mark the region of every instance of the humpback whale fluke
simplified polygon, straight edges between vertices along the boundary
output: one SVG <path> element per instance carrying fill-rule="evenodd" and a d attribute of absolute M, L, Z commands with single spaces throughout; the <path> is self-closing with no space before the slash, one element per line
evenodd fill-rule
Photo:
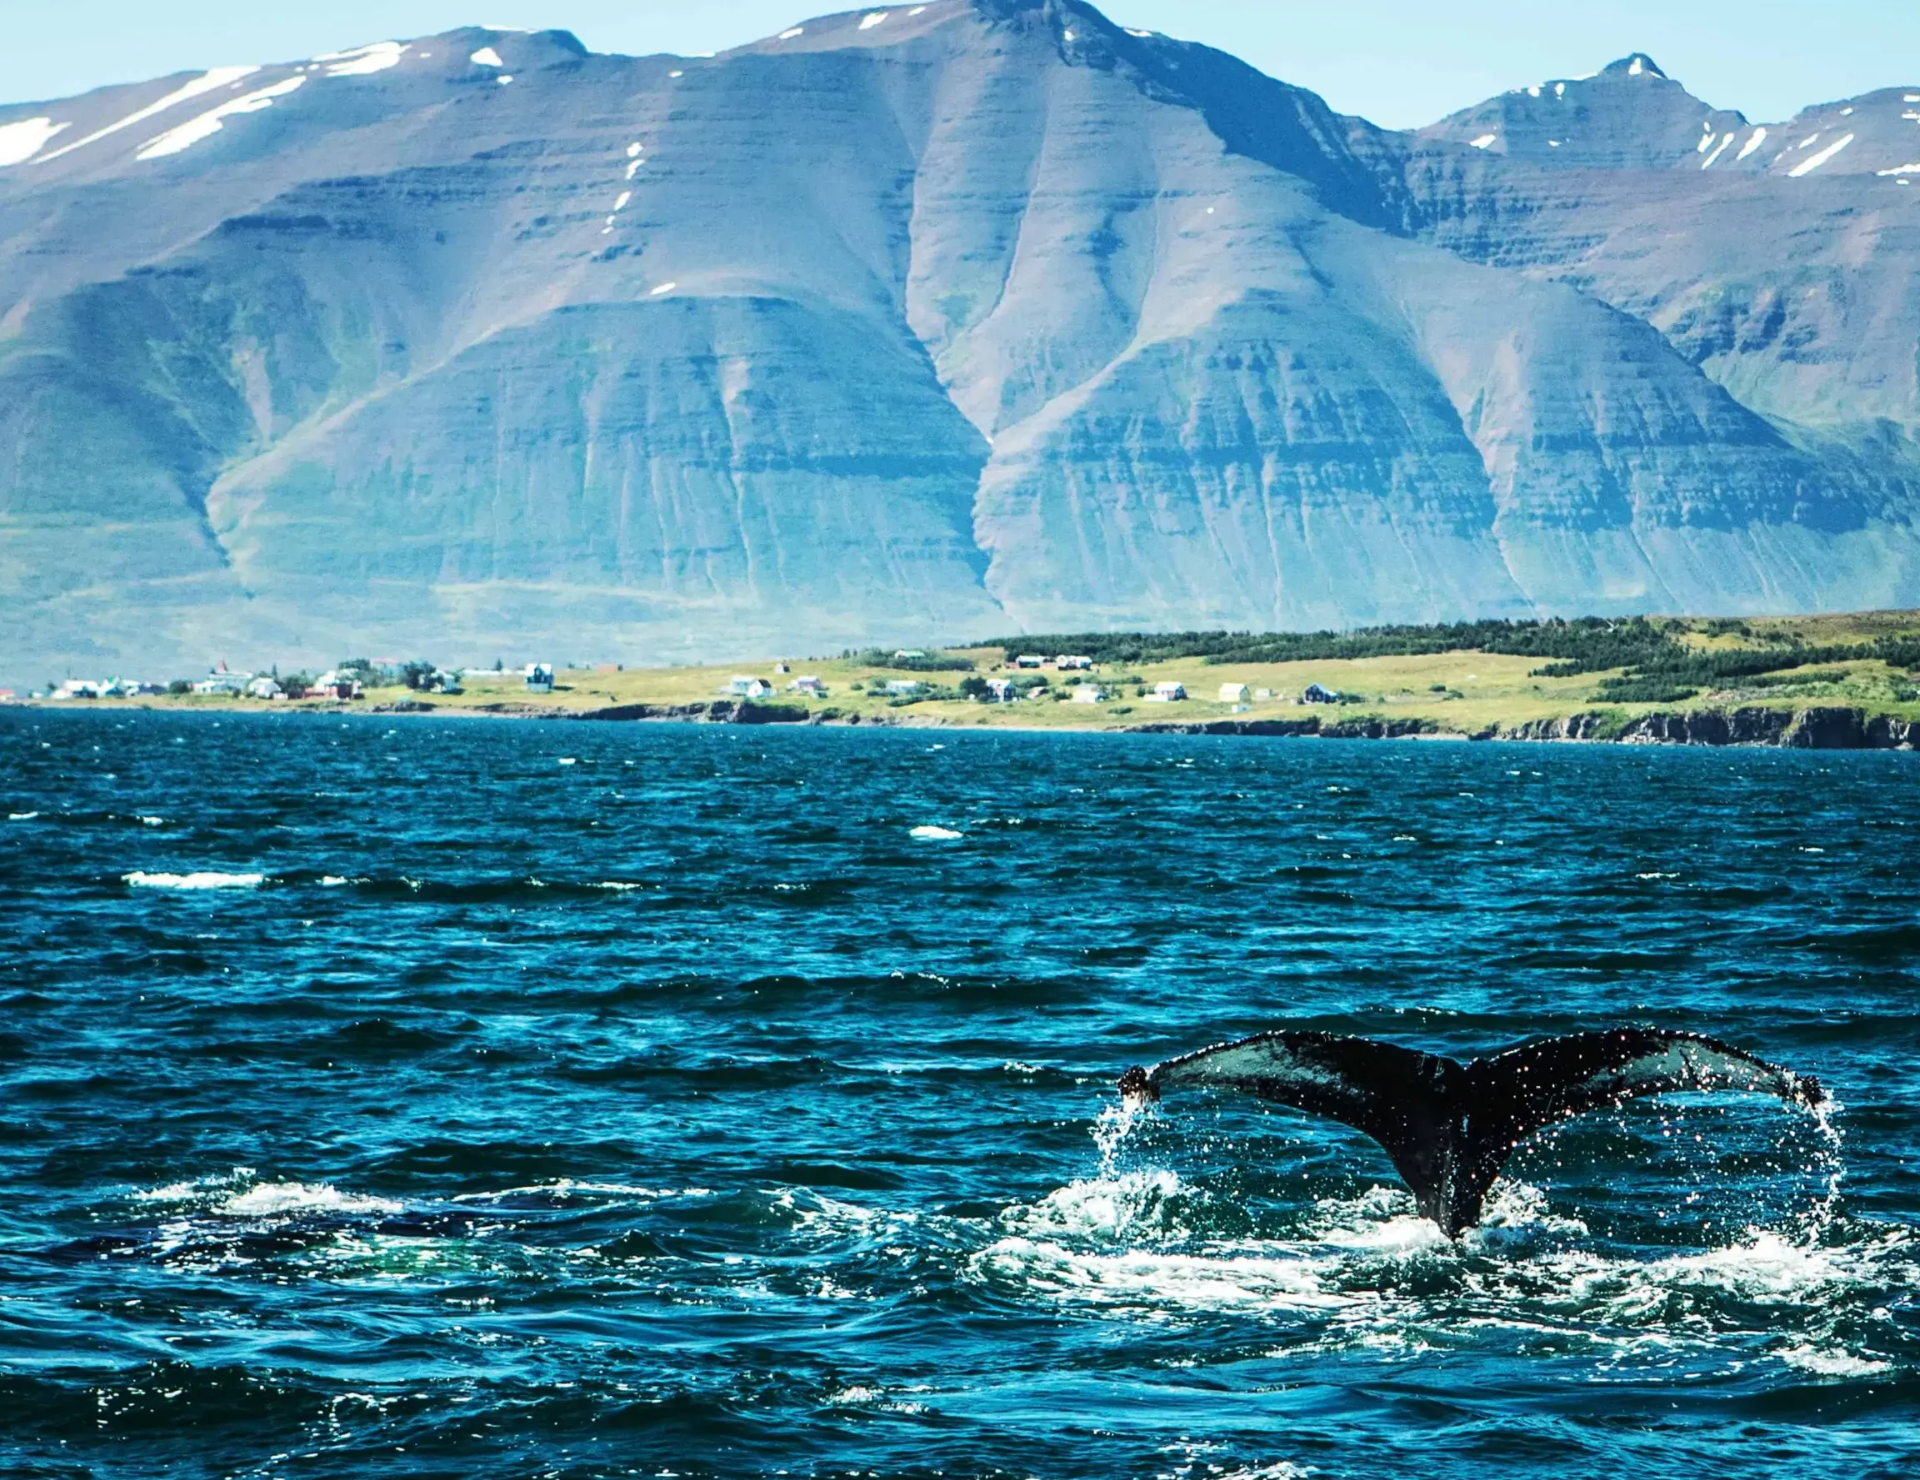
<path fill-rule="evenodd" d="M 1683 1032 L 1624 1028 L 1539 1040 L 1466 1063 L 1368 1039 L 1308 1031 L 1273 1031 L 1126 1072 L 1119 1087 L 1130 1101 L 1157 1101 L 1166 1089 L 1196 1086 L 1232 1089 L 1353 1126 L 1381 1144 L 1414 1194 L 1420 1211 L 1455 1239 L 1480 1221 L 1485 1197 L 1511 1154 L 1527 1137 L 1556 1122 L 1647 1094 L 1724 1089 L 1763 1092 L 1812 1109 L 1828 1098 L 1816 1079 L 1798 1075 L 1708 1037 Z"/>

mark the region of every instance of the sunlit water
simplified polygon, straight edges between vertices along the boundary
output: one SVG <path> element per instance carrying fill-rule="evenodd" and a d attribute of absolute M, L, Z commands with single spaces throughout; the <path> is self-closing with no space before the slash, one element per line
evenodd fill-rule
<path fill-rule="evenodd" d="M 10 1475 L 852 1476 L 1908 1476 L 1920 1472 L 1919 764 L 1911 757 L 1539 747 L 757 731 L 521 723 L 14 714 L 0 717 L 0 1471 Z M 1194 1095 L 1128 1118 L 1110 1087 L 1125 1066 L 1282 1023 L 1364 1033 L 1468 1057 L 1531 1036 L 1627 1021 L 1715 1032 L 1827 1081 L 1842 1105 L 1828 1123 L 1749 1097 L 1671 1099 L 1573 1123 L 1522 1152 L 1479 1229 L 1456 1247 L 1421 1219 L 1370 1142 L 1287 1111 Z"/>

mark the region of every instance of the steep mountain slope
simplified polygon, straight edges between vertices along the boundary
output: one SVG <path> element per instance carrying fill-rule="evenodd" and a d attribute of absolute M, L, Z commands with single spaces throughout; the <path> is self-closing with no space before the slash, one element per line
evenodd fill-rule
<path fill-rule="evenodd" d="M 1755 410 L 1864 458 L 1881 478 L 1913 478 L 1912 434 L 1920 424 L 1920 278 L 1920 200 L 1920 88 L 1895 88 L 1810 109 L 1784 124 L 1756 125 L 1695 100 L 1642 56 L 1586 80 L 1542 84 L 1471 109 L 1423 132 L 1405 159 L 1411 201 L 1403 225 L 1467 258 L 1570 284 L 1656 326 L 1686 356 Z"/>
<path fill-rule="evenodd" d="M 1208 49 L 1123 31 L 1070 0 L 945 0 L 827 18 L 716 59 L 595 57 L 567 35 L 470 30 L 277 67 L 175 79 L 0 113 L 0 589 L 17 636 L 8 665 L 137 666 L 220 654 L 324 660 L 354 650 L 669 657 L 1102 624 L 1278 627 L 1542 612 L 1803 609 L 1918 600 L 1909 385 L 1855 388 L 1827 339 L 1797 391 L 1781 347 L 1755 352 L 1774 288 L 1721 215 L 1810 182 L 1752 152 L 1707 175 L 1695 140 L 1747 127 L 1698 105 L 1641 58 L 1593 80 L 1466 114 L 1418 137 L 1386 134 Z M 1842 190 L 1907 196 L 1889 176 L 1837 173 L 1866 135 L 1827 161 L 1837 254 Z M 1687 210 L 1731 264 L 1715 277 L 1676 242 L 1661 210 Z M 1733 282 L 1717 320 L 1677 283 Z M 1916 260 L 1890 214 L 1871 253 Z M 1556 147 L 1546 97 L 1588 122 Z"/>

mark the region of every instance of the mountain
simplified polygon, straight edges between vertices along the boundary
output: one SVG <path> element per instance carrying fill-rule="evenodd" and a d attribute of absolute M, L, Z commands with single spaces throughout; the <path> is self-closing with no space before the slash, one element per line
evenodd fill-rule
<path fill-rule="evenodd" d="M 207 658 L 327 662 L 349 651 L 651 660 L 1092 627 L 1302 627 L 1581 612 L 1746 612 L 1920 605 L 1920 300 L 1918 89 L 1876 94 L 1764 129 L 1693 99 L 1646 57 L 1497 99 L 1416 133 L 1385 132 L 1208 48 L 1121 29 L 1073 0 L 943 0 L 825 18 L 717 58 L 595 56 L 567 34 L 472 29 L 281 65 L 235 68 L 0 110 L 0 580 L 11 635 L 0 676 L 32 682 L 60 668 L 179 671 Z"/>

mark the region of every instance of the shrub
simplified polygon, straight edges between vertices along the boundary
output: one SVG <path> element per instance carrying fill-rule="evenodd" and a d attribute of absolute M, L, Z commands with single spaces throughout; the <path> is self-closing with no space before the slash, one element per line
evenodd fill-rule
<path fill-rule="evenodd" d="M 899 672 L 934 673 L 957 672 L 973 672 L 977 666 L 971 660 L 934 651 L 919 656 L 901 657 L 888 650 L 873 648 L 850 656 L 852 660 L 868 666 Z"/>

